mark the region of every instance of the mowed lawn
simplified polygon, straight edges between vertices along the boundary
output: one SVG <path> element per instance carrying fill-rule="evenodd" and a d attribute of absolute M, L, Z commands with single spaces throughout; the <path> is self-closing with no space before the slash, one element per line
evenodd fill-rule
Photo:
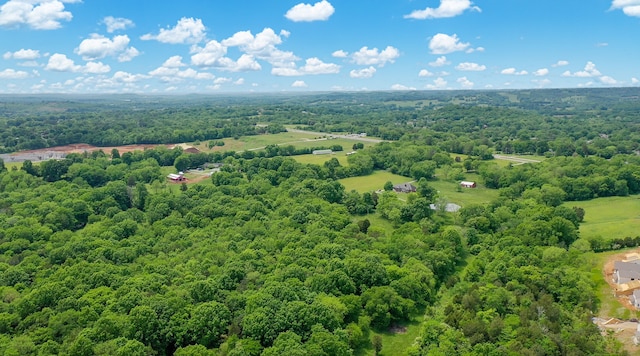
<path fill-rule="evenodd" d="M 613 197 L 599 198 L 588 201 L 572 202 L 565 203 L 565 206 L 573 207 L 575 206 L 583 208 L 585 211 L 584 221 L 580 224 L 580 236 L 587 239 L 599 236 L 606 239 L 632 237 L 640 236 L 640 196 L 636 195 L 627 197 Z"/>
<path fill-rule="evenodd" d="M 354 190 L 360 193 L 369 192 L 383 189 L 384 185 L 387 181 L 391 181 L 393 184 L 397 184 L 409 182 L 414 179 L 394 174 L 387 171 L 376 171 L 368 176 L 352 177 L 339 180 L 339 181 L 345 188 L 347 192 Z"/>
<path fill-rule="evenodd" d="M 438 191 L 438 196 L 444 199 L 448 202 L 457 204 L 463 207 L 473 204 L 486 204 L 498 198 L 499 194 L 498 190 L 486 188 L 479 181 L 480 177 L 476 174 L 471 174 L 467 173 L 464 180 L 477 182 L 477 188 L 459 188 L 459 182 L 444 181 L 442 180 L 429 181 L 429 184 Z"/>

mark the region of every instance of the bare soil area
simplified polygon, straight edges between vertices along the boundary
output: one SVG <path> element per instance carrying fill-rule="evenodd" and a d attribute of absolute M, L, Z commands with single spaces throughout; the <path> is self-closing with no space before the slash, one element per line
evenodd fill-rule
<path fill-rule="evenodd" d="M 101 150 L 109 155 L 114 148 L 118 150 L 120 154 L 150 148 L 154 148 L 160 146 L 172 147 L 176 145 L 160 145 L 156 144 L 116 146 L 102 147 L 93 146 L 88 144 L 75 144 L 71 145 L 52 147 L 35 150 L 22 151 L 14 153 L 0 155 L 0 157 L 6 162 L 24 162 L 25 160 L 29 160 L 33 162 L 37 162 L 52 159 L 60 159 L 64 158 L 66 154 L 73 153 L 78 153 L 91 152 Z"/>

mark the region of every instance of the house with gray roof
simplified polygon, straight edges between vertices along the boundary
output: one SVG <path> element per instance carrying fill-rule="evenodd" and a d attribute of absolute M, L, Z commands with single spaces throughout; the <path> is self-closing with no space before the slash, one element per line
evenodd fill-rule
<path fill-rule="evenodd" d="M 628 283 L 632 281 L 640 280 L 640 264 L 636 263 L 620 261 L 616 261 L 614 265 L 613 279 L 615 283 L 621 284 Z"/>
<path fill-rule="evenodd" d="M 393 190 L 398 193 L 409 193 L 416 192 L 417 189 L 413 184 L 409 183 L 401 183 L 403 184 L 398 184 L 393 186 Z"/>

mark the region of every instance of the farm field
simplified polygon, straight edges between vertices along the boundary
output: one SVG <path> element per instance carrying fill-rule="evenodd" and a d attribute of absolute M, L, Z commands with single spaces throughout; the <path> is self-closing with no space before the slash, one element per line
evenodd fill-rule
<path fill-rule="evenodd" d="M 352 177 L 339 180 L 340 183 L 345 186 L 345 190 L 348 192 L 352 190 L 356 190 L 360 193 L 368 192 L 383 189 L 384 184 L 388 181 L 390 181 L 394 184 L 398 184 L 408 182 L 414 180 L 411 178 L 398 175 L 385 171 L 375 171 L 372 175 L 357 177 Z"/>
<path fill-rule="evenodd" d="M 565 206 L 572 207 L 576 206 L 585 209 L 585 214 L 584 220 L 580 225 L 580 236 L 588 239 L 600 236 L 605 239 L 632 237 L 640 236 L 640 195 L 626 197 L 613 197 L 599 198 L 588 201 L 572 202 L 565 203 Z"/>
<path fill-rule="evenodd" d="M 231 138 L 221 139 L 226 144 L 223 146 L 217 146 L 210 150 L 207 148 L 208 141 L 204 141 L 197 145 L 195 147 L 204 152 L 215 151 L 233 151 L 256 150 L 272 144 L 280 145 L 289 144 L 296 145 L 302 142 L 308 141 L 312 145 L 324 145 L 324 143 L 317 143 L 317 140 L 322 138 L 312 134 L 296 132 L 283 132 L 276 134 L 267 134 L 251 136 L 242 136 L 237 139 Z M 327 141 L 323 139 L 319 142 Z"/>
<path fill-rule="evenodd" d="M 339 161 L 341 166 L 348 166 L 347 157 L 345 151 L 341 152 L 338 152 L 334 154 L 328 155 L 316 155 L 310 154 L 304 155 L 292 156 L 297 162 L 305 164 L 311 164 L 322 165 L 330 159 L 335 158 Z"/>
<path fill-rule="evenodd" d="M 207 146 L 208 140 L 194 146 L 203 152 L 259 150 L 269 145 L 289 145 L 300 148 L 341 145 L 345 152 L 350 152 L 352 147 L 355 142 L 361 142 L 361 141 L 345 138 L 328 139 L 327 137 L 321 136 L 315 134 L 302 132 L 282 132 L 284 133 L 259 135 L 251 136 L 243 136 L 237 139 L 231 138 L 226 138 L 218 141 L 224 141 L 224 146 L 217 146 L 210 150 Z M 372 142 L 362 142 L 365 147 L 371 146 Z"/>

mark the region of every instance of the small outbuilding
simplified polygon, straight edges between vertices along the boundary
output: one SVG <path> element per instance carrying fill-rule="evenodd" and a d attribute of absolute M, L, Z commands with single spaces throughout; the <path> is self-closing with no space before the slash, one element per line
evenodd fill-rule
<path fill-rule="evenodd" d="M 469 181 L 461 181 L 460 184 L 461 187 L 466 188 L 476 188 L 477 186 L 475 182 Z"/>
<path fill-rule="evenodd" d="M 333 151 L 329 149 L 327 150 L 316 150 L 312 151 L 312 154 L 317 155 L 323 155 L 332 154 L 333 152 Z"/>
<path fill-rule="evenodd" d="M 173 182 L 181 182 L 186 181 L 186 179 L 183 172 L 179 172 L 178 174 L 171 174 L 167 175 L 167 179 L 168 179 Z"/>
<path fill-rule="evenodd" d="M 640 264 L 636 263 L 620 261 L 615 261 L 614 266 L 613 281 L 618 284 L 623 284 L 628 283 L 632 281 L 636 281 L 640 280 Z"/>

